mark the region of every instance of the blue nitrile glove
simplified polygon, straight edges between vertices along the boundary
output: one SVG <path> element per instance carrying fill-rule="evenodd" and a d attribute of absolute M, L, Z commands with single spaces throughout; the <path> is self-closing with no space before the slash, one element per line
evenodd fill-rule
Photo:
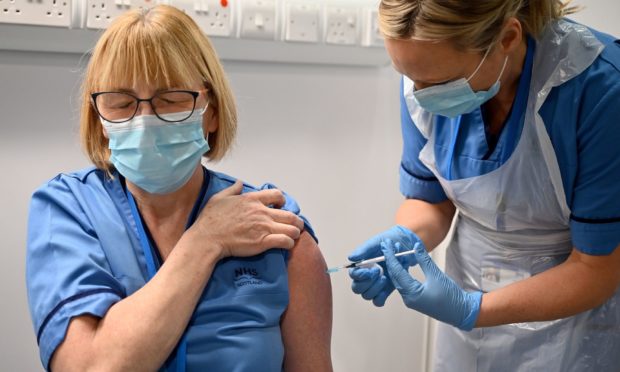
<path fill-rule="evenodd" d="M 357 294 L 361 294 L 364 299 L 373 301 L 374 305 L 380 307 L 384 305 L 389 295 L 394 291 L 394 287 L 392 283 L 383 271 L 385 271 L 385 263 L 384 262 L 368 268 L 354 268 L 349 270 L 349 275 L 353 279 L 352 286 L 352 291 Z M 354 262 L 377 257 L 382 256 L 381 245 L 382 240 L 389 239 L 400 243 L 401 251 L 411 250 L 415 244 L 421 241 L 415 234 L 408 229 L 402 226 L 396 225 L 388 230 L 377 235 L 367 241 L 357 248 L 349 255 L 348 259 Z M 408 255 L 397 258 L 405 269 L 416 264 L 416 260 L 414 255 Z"/>
<path fill-rule="evenodd" d="M 399 251 L 399 242 L 394 243 L 391 239 L 386 239 L 381 244 L 383 253 L 386 258 L 387 273 L 394 285 L 401 295 L 406 306 L 441 321 L 452 325 L 466 331 L 471 330 L 474 326 L 479 314 L 482 296 L 482 292 L 466 292 L 436 266 L 421 243 L 415 246 L 415 255 L 419 265 L 424 273 L 426 279 L 423 284 L 413 278 L 394 255 L 394 251 Z"/>

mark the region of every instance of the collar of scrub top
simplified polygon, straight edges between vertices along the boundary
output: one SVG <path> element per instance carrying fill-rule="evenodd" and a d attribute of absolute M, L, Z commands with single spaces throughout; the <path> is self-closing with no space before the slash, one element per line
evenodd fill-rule
<path fill-rule="evenodd" d="M 493 146 L 487 142 L 488 146 L 487 154 L 485 154 L 483 160 L 487 160 L 497 148 L 500 142 L 506 144 L 500 157 L 500 162 L 504 162 L 514 150 L 518 141 L 519 134 L 527 105 L 535 48 L 535 41 L 528 34 L 526 54 L 521 75 L 519 81 L 516 95 L 508 117 L 503 125 L 501 133 L 498 136 L 497 143 Z M 455 129 L 451 141 L 448 157 L 449 161 L 446 176 L 446 180 L 452 180 L 452 165 L 459 132 L 464 114 L 455 119 Z M 480 109 L 474 112 L 480 119 L 485 136 L 485 141 L 487 140 L 486 131 L 486 126 L 484 122 L 483 108 L 481 105 Z"/>
<path fill-rule="evenodd" d="M 121 178 L 121 182 L 125 190 L 134 220 L 138 229 L 139 240 L 145 257 L 148 274 L 148 280 L 152 279 L 163 262 L 148 228 L 142 221 L 142 218 L 135 201 L 125 182 L 124 178 Z M 163 370 L 178 372 L 185 372 L 186 368 L 186 357 L 187 343 L 186 332 L 184 332 L 176 348 L 165 363 L 166 368 Z M 197 199 L 194 205 L 186 224 L 186 231 L 194 223 L 197 218 L 203 204 L 204 204 L 210 178 L 209 172 L 203 166 L 203 182 Z"/>

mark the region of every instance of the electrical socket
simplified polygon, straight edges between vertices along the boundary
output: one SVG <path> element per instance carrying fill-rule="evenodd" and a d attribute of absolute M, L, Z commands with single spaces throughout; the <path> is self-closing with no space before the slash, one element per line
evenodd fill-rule
<path fill-rule="evenodd" d="M 359 18 L 357 8 L 351 7 L 327 7 L 325 13 L 325 40 L 328 44 L 351 45 L 357 44 L 359 31 Z"/>
<path fill-rule="evenodd" d="M 170 5 L 174 6 L 184 11 L 193 18 L 193 19 L 205 33 L 210 36 L 223 37 L 232 37 L 234 28 L 234 2 L 226 0 L 170 0 Z"/>
<path fill-rule="evenodd" d="M 286 8 L 284 21 L 285 29 L 284 39 L 287 41 L 304 42 L 312 42 L 317 43 L 320 39 L 320 7 L 314 4 L 300 3 L 287 3 Z"/>
<path fill-rule="evenodd" d="M 277 9 L 275 0 L 242 0 L 240 6 L 240 38 L 262 39 L 275 40 L 277 27 Z"/>
<path fill-rule="evenodd" d="M 86 19 L 86 27 L 92 29 L 105 29 L 111 23 L 114 18 L 128 10 L 135 8 L 147 8 L 155 6 L 157 3 L 151 0 L 87 0 Z"/>
<path fill-rule="evenodd" d="M 207 35 L 212 36 L 229 37 L 233 35 L 234 21 L 232 4 L 225 0 L 194 0 L 195 12 L 192 16 L 197 23 Z M 196 10 L 198 2 L 202 5 L 202 10 Z"/>
<path fill-rule="evenodd" d="M 384 39 L 379 27 L 378 10 L 374 9 L 365 9 L 365 17 L 364 30 L 363 35 L 364 35 L 362 43 L 364 46 L 375 47 L 384 47 Z"/>
<path fill-rule="evenodd" d="M 71 0 L 0 0 L 0 23 L 8 23 L 38 25 L 64 27 L 69 27 L 71 23 L 71 11 L 72 7 Z"/>

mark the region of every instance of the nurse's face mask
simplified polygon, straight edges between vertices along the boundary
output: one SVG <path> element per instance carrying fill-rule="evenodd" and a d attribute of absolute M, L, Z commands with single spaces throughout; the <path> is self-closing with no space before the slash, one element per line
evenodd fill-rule
<path fill-rule="evenodd" d="M 122 92 L 105 92 L 92 94 L 93 103 L 107 132 L 111 154 L 110 160 L 121 175 L 131 182 L 149 193 L 162 194 L 176 191 L 190 179 L 203 154 L 210 150 L 203 132 L 203 115 L 208 106 L 203 92 L 175 90 L 159 92 L 149 99 L 141 99 L 131 94 Z M 142 101 L 150 104 L 154 115 L 145 115 L 135 116 Z"/>
<path fill-rule="evenodd" d="M 508 58 L 507 56 L 496 82 L 486 91 L 482 91 L 474 92 L 469 82 L 478 72 L 489 54 L 491 47 L 489 47 L 483 58 L 473 73 L 467 79 L 463 78 L 443 84 L 433 86 L 419 90 L 413 90 L 413 97 L 417 104 L 423 109 L 431 113 L 452 118 L 472 112 L 493 97 L 499 92 L 501 84 L 500 81 L 507 63 Z"/>

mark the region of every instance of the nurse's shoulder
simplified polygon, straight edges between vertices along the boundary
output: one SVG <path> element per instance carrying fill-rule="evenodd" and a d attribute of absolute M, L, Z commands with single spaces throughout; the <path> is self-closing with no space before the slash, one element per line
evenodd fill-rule
<path fill-rule="evenodd" d="M 52 205 L 65 209 L 70 214 L 78 213 L 89 215 L 99 215 L 105 210 L 110 211 L 115 199 L 121 198 L 123 192 L 117 175 L 109 175 L 104 171 L 91 166 L 74 172 L 60 173 L 36 189 L 33 194 L 30 207 L 30 216 Z"/>
<path fill-rule="evenodd" d="M 33 196 L 43 193 L 47 193 L 52 191 L 59 192 L 79 193 L 82 191 L 89 189 L 103 189 L 105 182 L 114 182 L 114 178 L 110 178 L 104 171 L 100 170 L 93 166 L 90 166 L 77 171 L 60 173 L 44 183 L 34 191 Z"/>
<path fill-rule="evenodd" d="M 304 229 L 310 234 L 314 240 L 318 242 L 317 238 L 312 227 L 307 219 L 302 215 L 300 206 L 294 198 L 283 190 L 278 188 L 277 186 L 271 183 L 265 183 L 259 187 L 244 182 L 242 193 L 244 194 L 264 190 L 277 189 L 281 191 L 285 198 L 285 204 L 279 208 L 297 214 L 304 222 Z M 210 176 L 209 183 L 209 194 L 214 194 L 224 189 L 233 185 L 237 179 L 227 174 L 210 170 L 209 171 Z"/>

